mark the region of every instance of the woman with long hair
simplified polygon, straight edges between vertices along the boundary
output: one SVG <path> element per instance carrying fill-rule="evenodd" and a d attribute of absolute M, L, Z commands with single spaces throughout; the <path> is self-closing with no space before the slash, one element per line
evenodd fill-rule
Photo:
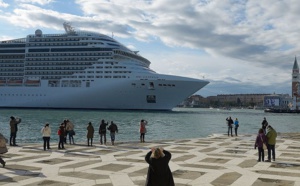
<path fill-rule="evenodd" d="M 154 147 L 156 148 L 152 148 L 150 152 L 149 151 L 145 157 L 145 161 L 149 164 L 148 172 L 147 175 L 146 186 L 172 186 L 176 185 L 174 183 L 173 176 L 168 164 L 171 159 L 171 154 L 170 152 L 163 149 L 164 148 Z"/>

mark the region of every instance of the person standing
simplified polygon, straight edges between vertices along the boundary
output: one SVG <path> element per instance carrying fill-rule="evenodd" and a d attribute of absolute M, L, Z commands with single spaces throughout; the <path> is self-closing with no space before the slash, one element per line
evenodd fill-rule
<path fill-rule="evenodd" d="M 145 138 L 146 129 L 147 121 L 146 121 L 142 119 L 140 122 L 140 142 L 145 142 L 144 138 Z"/>
<path fill-rule="evenodd" d="M 239 122 L 237 118 L 236 118 L 234 123 L 235 135 L 236 136 L 238 136 L 237 133 L 239 125 Z"/>
<path fill-rule="evenodd" d="M 70 146 L 72 142 L 74 144 L 75 144 L 74 141 L 74 137 L 73 136 L 75 135 L 74 126 L 72 122 L 70 122 L 67 118 L 66 123 L 66 132 L 67 130 L 66 134 L 67 133 L 69 137 Z"/>
<path fill-rule="evenodd" d="M 101 123 L 99 127 L 100 142 L 101 146 L 103 143 L 102 137 L 104 139 L 104 143 L 106 146 L 106 128 L 108 124 L 108 121 L 106 124 L 104 119 L 103 118 L 101 121 Z"/>
<path fill-rule="evenodd" d="M 227 118 L 226 119 L 228 127 L 228 135 L 229 137 L 229 132 L 231 132 L 231 136 L 233 136 L 232 133 L 232 126 L 233 128 L 232 124 L 233 126 L 233 121 L 231 117 Z"/>
<path fill-rule="evenodd" d="M 256 138 L 256 139 L 254 147 L 255 149 L 258 148 L 258 160 L 257 160 L 258 162 L 263 161 L 264 161 L 264 151 L 263 144 L 267 144 L 267 139 L 264 133 L 263 129 L 259 129 L 258 134 Z"/>
<path fill-rule="evenodd" d="M 145 157 L 145 161 L 149 164 L 148 172 L 147 173 L 146 186 L 173 186 L 175 185 L 172 173 L 170 169 L 168 164 L 171 159 L 171 153 L 161 148 L 151 148 L 151 151 L 148 152 Z"/>
<path fill-rule="evenodd" d="M 49 123 L 46 123 L 44 127 L 42 128 L 41 132 L 43 136 L 44 146 L 43 144 L 44 150 L 45 152 L 47 146 L 48 151 L 50 148 L 50 143 L 51 129 L 49 125 Z"/>
<path fill-rule="evenodd" d="M 16 118 L 13 116 L 11 116 L 10 119 L 10 133 L 11 131 L 10 136 L 10 146 L 19 146 L 16 143 L 16 139 L 18 128 L 18 124 L 21 123 L 21 119 L 20 118 Z"/>
<path fill-rule="evenodd" d="M 272 126 L 268 125 L 267 130 L 268 131 L 266 136 L 267 138 L 268 144 L 267 142 L 268 152 L 268 160 L 265 161 L 267 162 L 271 162 L 271 150 L 272 152 L 272 158 L 274 162 L 275 160 L 275 148 L 277 133 L 276 131 Z"/>
<path fill-rule="evenodd" d="M 264 118 L 262 122 L 262 128 L 264 132 L 265 135 L 266 133 L 266 129 L 268 125 L 268 123 L 265 117 Z"/>
<path fill-rule="evenodd" d="M 65 149 L 64 146 L 65 134 L 65 130 L 64 123 L 61 123 L 61 124 L 57 133 L 58 133 L 59 138 L 58 149 Z"/>
<path fill-rule="evenodd" d="M 4 154 L 8 152 L 8 150 L 6 144 L 8 141 L 0 132 L 0 154 Z M 2 164 L 3 168 L 5 167 L 6 163 L 2 158 L 0 155 L 0 163 Z"/>
<path fill-rule="evenodd" d="M 94 133 L 94 128 L 91 122 L 89 122 L 87 128 L 87 142 L 89 147 L 91 143 L 91 147 L 92 146 Z"/>
<path fill-rule="evenodd" d="M 111 122 L 111 123 L 109 127 L 108 128 L 109 132 L 110 130 L 111 142 L 113 146 L 114 144 L 115 138 L 115 134 L 118 133 L 118 128 L 116 124 L 112 121 Z"/>

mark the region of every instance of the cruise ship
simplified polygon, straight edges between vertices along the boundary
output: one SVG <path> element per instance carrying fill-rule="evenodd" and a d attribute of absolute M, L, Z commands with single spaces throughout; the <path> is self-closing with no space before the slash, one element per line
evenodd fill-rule
<path fill-rule="evenodd" d="M 68 23 L 63 23 L 65 33 L 57 34 L 44 34 L 40 29 L 36 30 L 34 34 L 29 35 L 25 38 L 2 41 L 0 41 L 0 108 L 29 108 L 62 109 L 99 109 L 144 110 L 170 110 L 180 103 L 186 98 L 196 92 L 209 83 L 208 81 L 178 76 L 160 74 L 150 69 L 150 61 L 138 54 L 138 51 L 133 51 L 123 45 L 112 37 L 101 34 L 88 31 L 77 31 Z"/>

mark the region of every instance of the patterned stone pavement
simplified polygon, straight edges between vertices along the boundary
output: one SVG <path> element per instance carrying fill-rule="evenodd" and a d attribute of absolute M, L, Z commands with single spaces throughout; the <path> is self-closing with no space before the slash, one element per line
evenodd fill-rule
<path fill-rule="evenodd" d="M 22 144 L 18 147 L 10 147 L 8 153 L 2 156 L 7 163 L 5 168 L 0 168 L 0 185 L 15 185 L 74 186 L 87 186 L 91 185 L 104 186 L 137 186 L 144 185 L 148 166 L 143 158 L 152 146 L 161 146 L 172 153 L 172 158 L 170 165 L 177 186 L 191 185 L 198 186 L 202 185 L 218 186 L 227 185 L 246 186 L 250 185 L 257 186 L 262 186 L 269 185 L 276 186 L 282 185 L 287 186 L 291 185 L 300 186 L 300 134 L 281 134 L 278 138 L 276 148 L 277 158 L 275 162 L 257 162 L 257 150 L 253 150 L 255 135 L 244 135 L 236 137 L 228 137 L 224 135 L 215 135 L 205 138 L 168 141 L 159 141 L 148 143 L 126 142 L 128 143 L 118 143 L 114 146 L 102 146 L 97 144 L 93 147 L 89 147 L 83 144 L 71 145 L 66 145 L 66 150 L 57 150 L 57 144 L 52 143 L 52 149 L 48 151 L 43 150 L 41 144 Z"/>

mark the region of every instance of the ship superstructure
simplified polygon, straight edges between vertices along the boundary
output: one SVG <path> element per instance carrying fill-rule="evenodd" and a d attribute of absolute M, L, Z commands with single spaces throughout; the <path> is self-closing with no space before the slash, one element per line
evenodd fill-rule
<path fill-rule="evenodd" d="M 37 108 L 87 109 L 127 109 L 170 110 L 184 99 L 197 91 L 206 85 L 207 81 L 189 78 L 159 74 L 150 69 L 150 61 L 141 56 L 136 52 L 129 49 L 111 37 L 98 33 L 83 31 L 77 31 L 67 23 L 63 23 L 66 33 L 62 34 L 43 34 L 41 30 L 36 30 L 35 34 L 29 35 L 25 38 L 4 41 L 0 41 L 0 107 Z"/>

